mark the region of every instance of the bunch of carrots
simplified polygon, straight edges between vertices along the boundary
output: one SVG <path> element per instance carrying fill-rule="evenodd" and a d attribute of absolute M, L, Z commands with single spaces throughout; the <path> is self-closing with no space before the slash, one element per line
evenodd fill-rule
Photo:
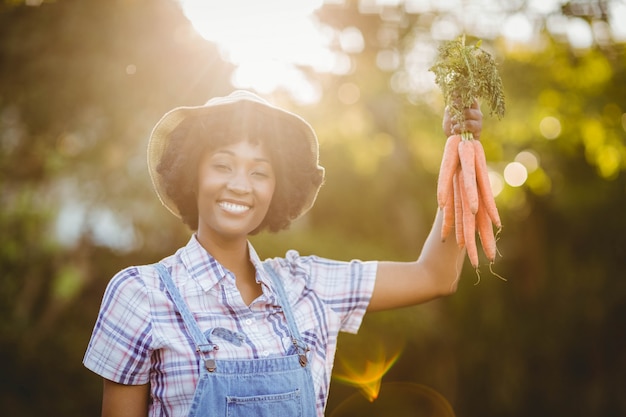
<path fill-rule="evenodd" d="M 491 266 L 495 261 L 497 253 L 496 238 L 502 227 L 501 221 L 491 188 L 485 154 L 482 143 L 474 138 L 470 132 L 459 134 L 453 134 L 446 140 L 437 185 L 437 198 L 439 208 L 443 210 L 444 218 L 441 234 L 442 240 L 446 240 L 454 229 L 457 245 L 466 248 L 468 257 L 473 267 L 478 271 L 479 261 L 476 233 L 478 235 L 483 251 Z M 492 113 L 502 117 L 504 113 L 504 99 L 501 80 L 498 74 L 496 65 L 490 54 L 480 48 L 480 41 L 472 46 L 465 45 L 465 35 L 456 40 L 445 43 L 439 49 L 439 60 L 430 70 L 435 73 L 437 83 L 441 88 L 452 117 L 462 124 L 464 109 L 470 107 L 477 98 L 487 99 Z"/>
<path fill-rule="evenodd" d="M 478 233 L 486 258 L 493 264 L 497 253 L 496 242 L 493 226 L 500 230 L 502 226 L 489 180 L 486 160 L 484 150 L 480 141 L 457 134 L 451 136 L 447 139 L 442 160 L 437 187 L 437 198 L 439 207 L 444 211 L 444 219 L 440 237 L 445 240 L 454 228 L 457 244 L 461 247 L 465 247 L 472 266 L 477 269 L 479 263 L 477 245 L 475 234 Z"/>

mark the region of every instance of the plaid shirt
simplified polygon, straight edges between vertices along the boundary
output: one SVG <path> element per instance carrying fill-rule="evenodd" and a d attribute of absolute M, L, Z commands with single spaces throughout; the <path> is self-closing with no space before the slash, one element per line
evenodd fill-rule
<path fill-rule="evenodd" d="M 83 363 L 89 369 L 107 379 L 129 385 L 151 383 L 151 400 L 149 416 L 185 416 L 192 401 L 199 372 L 195 347 L 162 284 L 155 267 L 149 266 L 129 267 L 117 274 L 108 285 Z M 339 331 L 354 333 L 358 330 L 373 291 L 377 262 L 339 262 L 312 256 L 301 256 L 295 251 L 288 251 L 286 257 L 267 260 L 283 279 L 299 332 L 311 350 L 309 356 L 316 396 L 316 406 L 319 417 L 324 414 Z M 205 251 L 193 235 L 187 245 L 160 262 L 171 269 L 172 277 L 203 332 L 218 326 L 247 336 L 241 346 L 214 337 L 213 342 L 220 346 L 215 359 L 244 359 L 283 356 L 292 349 L 292 341 L 276 295 L 268 284 L 269 280 L 253 247 L 249 245 L 251 259 L 257 270 L 257 280 L 261 283 L 263 294 L 249 306 L 244 303 L 235 285 L 234 276 Z"/>

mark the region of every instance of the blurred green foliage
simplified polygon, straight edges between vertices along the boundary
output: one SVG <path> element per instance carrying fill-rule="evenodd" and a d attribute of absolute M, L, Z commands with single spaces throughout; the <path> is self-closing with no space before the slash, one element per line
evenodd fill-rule
<path fill-rule="evenodd" d="M 190 234 L 159 204 L 151 189 L 143 156 L 150 129 L 165 111 L 175 106 L 203 103 L 208 97 L 230 92 L 231 65 L 223 61 L 214 46 L 197 37 L 173 0 L 104 1 L 57 0 L 30 7 L 18 1 L 0 2 L 0 350 L 3 360 L 0 402 L 4 415 L 98 415 L 101 391 L 99 378 L 82 368 L 81 361 L 108 279 L 127 265 L 153 262 L 185 243 Z M 507 116 L 500 121 L 486 117 L 482 137 L 491 168 L 500 173 L 525 150 L 536 156 L 539 164 L 522 187 L 505 186 L 497 198 L 505 226 L 499 241 L 501 255 L 493 269 L 509 280 L 502 283 L 483 268 L 479 286 L 472 268 L 465 269 L 458 294 L 426 305 L 368 316 L 359 336 L 343 336 L 337 358 L 344 362 L 355 349 L 401 354 L 382 383 L 404 381 L 429 386 L 447 398 L 459 416 L 623 416 L 626 412 L 623 385 L 626 372 L 626 281 L 623 274 L 626 257 L 626 45 L 610 43 L 579 51 L 543 32 L 541 48 L 494 39 L 482 40 L 494 53 L 505 89 Z M 385 46 L 376 41 L 378 32 L 390 26 L 381 16 L 360 13 L 354 1 L 342 6 L 324 6 L 318 14 L 322 21 L 337 28 L 358 27 L 367 43 L 364 51 L 351 57 L 355 70 L 344 76 L 314 75 L 326 92 L 318 106 L 293 107 L 316 127 L 321 143 L 321 161 L 327 170 L 327 181 L 313 210 L 284 234 L 254 237 L 261 256 L 282 255 L 288 248 L 340 259 L 412 259 L 417 255 L 434 216 L 436 174 L 444 140 L 441 131 L 442 99 L 435 94 L 417 97 L 390 89 L 394 73 L 376 69 L 376 53 Z M 395 48 L 407 57 L 416 33 L 427 31 L 432 20 L 409 14 L 396 27 Z M 358 390 L 335 380 L 329 403 L 329 415 Z M 346 106 L 334 95 L 347 85 L 359 87 L 359 100 Z"/>

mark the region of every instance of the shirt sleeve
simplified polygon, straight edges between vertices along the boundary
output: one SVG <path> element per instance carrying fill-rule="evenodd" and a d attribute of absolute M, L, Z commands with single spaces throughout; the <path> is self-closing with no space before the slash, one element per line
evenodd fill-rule
<path fill-rule="evenodd" d="M 149 375 L 152 333 L 150 306 L 148 292 L 145 285 L 140 276 L 137 268 L 129 268 L 120 272 L 110 281 L 105 292 L 98 317 L 88 346 L 83 361 L 85 367 L 105 378 L 121 384 L 132 385 L 146 384 L 149 380 Z"/>
<path fill-rule="evenodd" d="M 287 260 L 292 263 L 292 267 L 305 273 L 308 286 L 312 289 L 325 304 L 341 317 L 341 326 L 340 331 L 351 333 L 357 333 L 362 321 L 372 296 L 378 265 L 378 261 L 369 261 L 353 260 L 348 262 L 332 260 L 315 256 L 308 256 L 302 257 L 294 250 L 287 252 Z"/>

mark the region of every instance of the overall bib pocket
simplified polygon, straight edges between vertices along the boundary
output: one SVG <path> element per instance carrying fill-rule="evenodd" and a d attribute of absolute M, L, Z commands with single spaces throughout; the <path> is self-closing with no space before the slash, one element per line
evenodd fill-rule
<path fill-rule="evenodd" d="M 232 396 L 227 396 L 227 417 L 248 417 L 252 416 L 259 417 L 298 417 L 302 416 L 302 407 L 301 394 L 299 388 L 295 391 L 284 393 L 260 395 L 244 397 Z"/>

